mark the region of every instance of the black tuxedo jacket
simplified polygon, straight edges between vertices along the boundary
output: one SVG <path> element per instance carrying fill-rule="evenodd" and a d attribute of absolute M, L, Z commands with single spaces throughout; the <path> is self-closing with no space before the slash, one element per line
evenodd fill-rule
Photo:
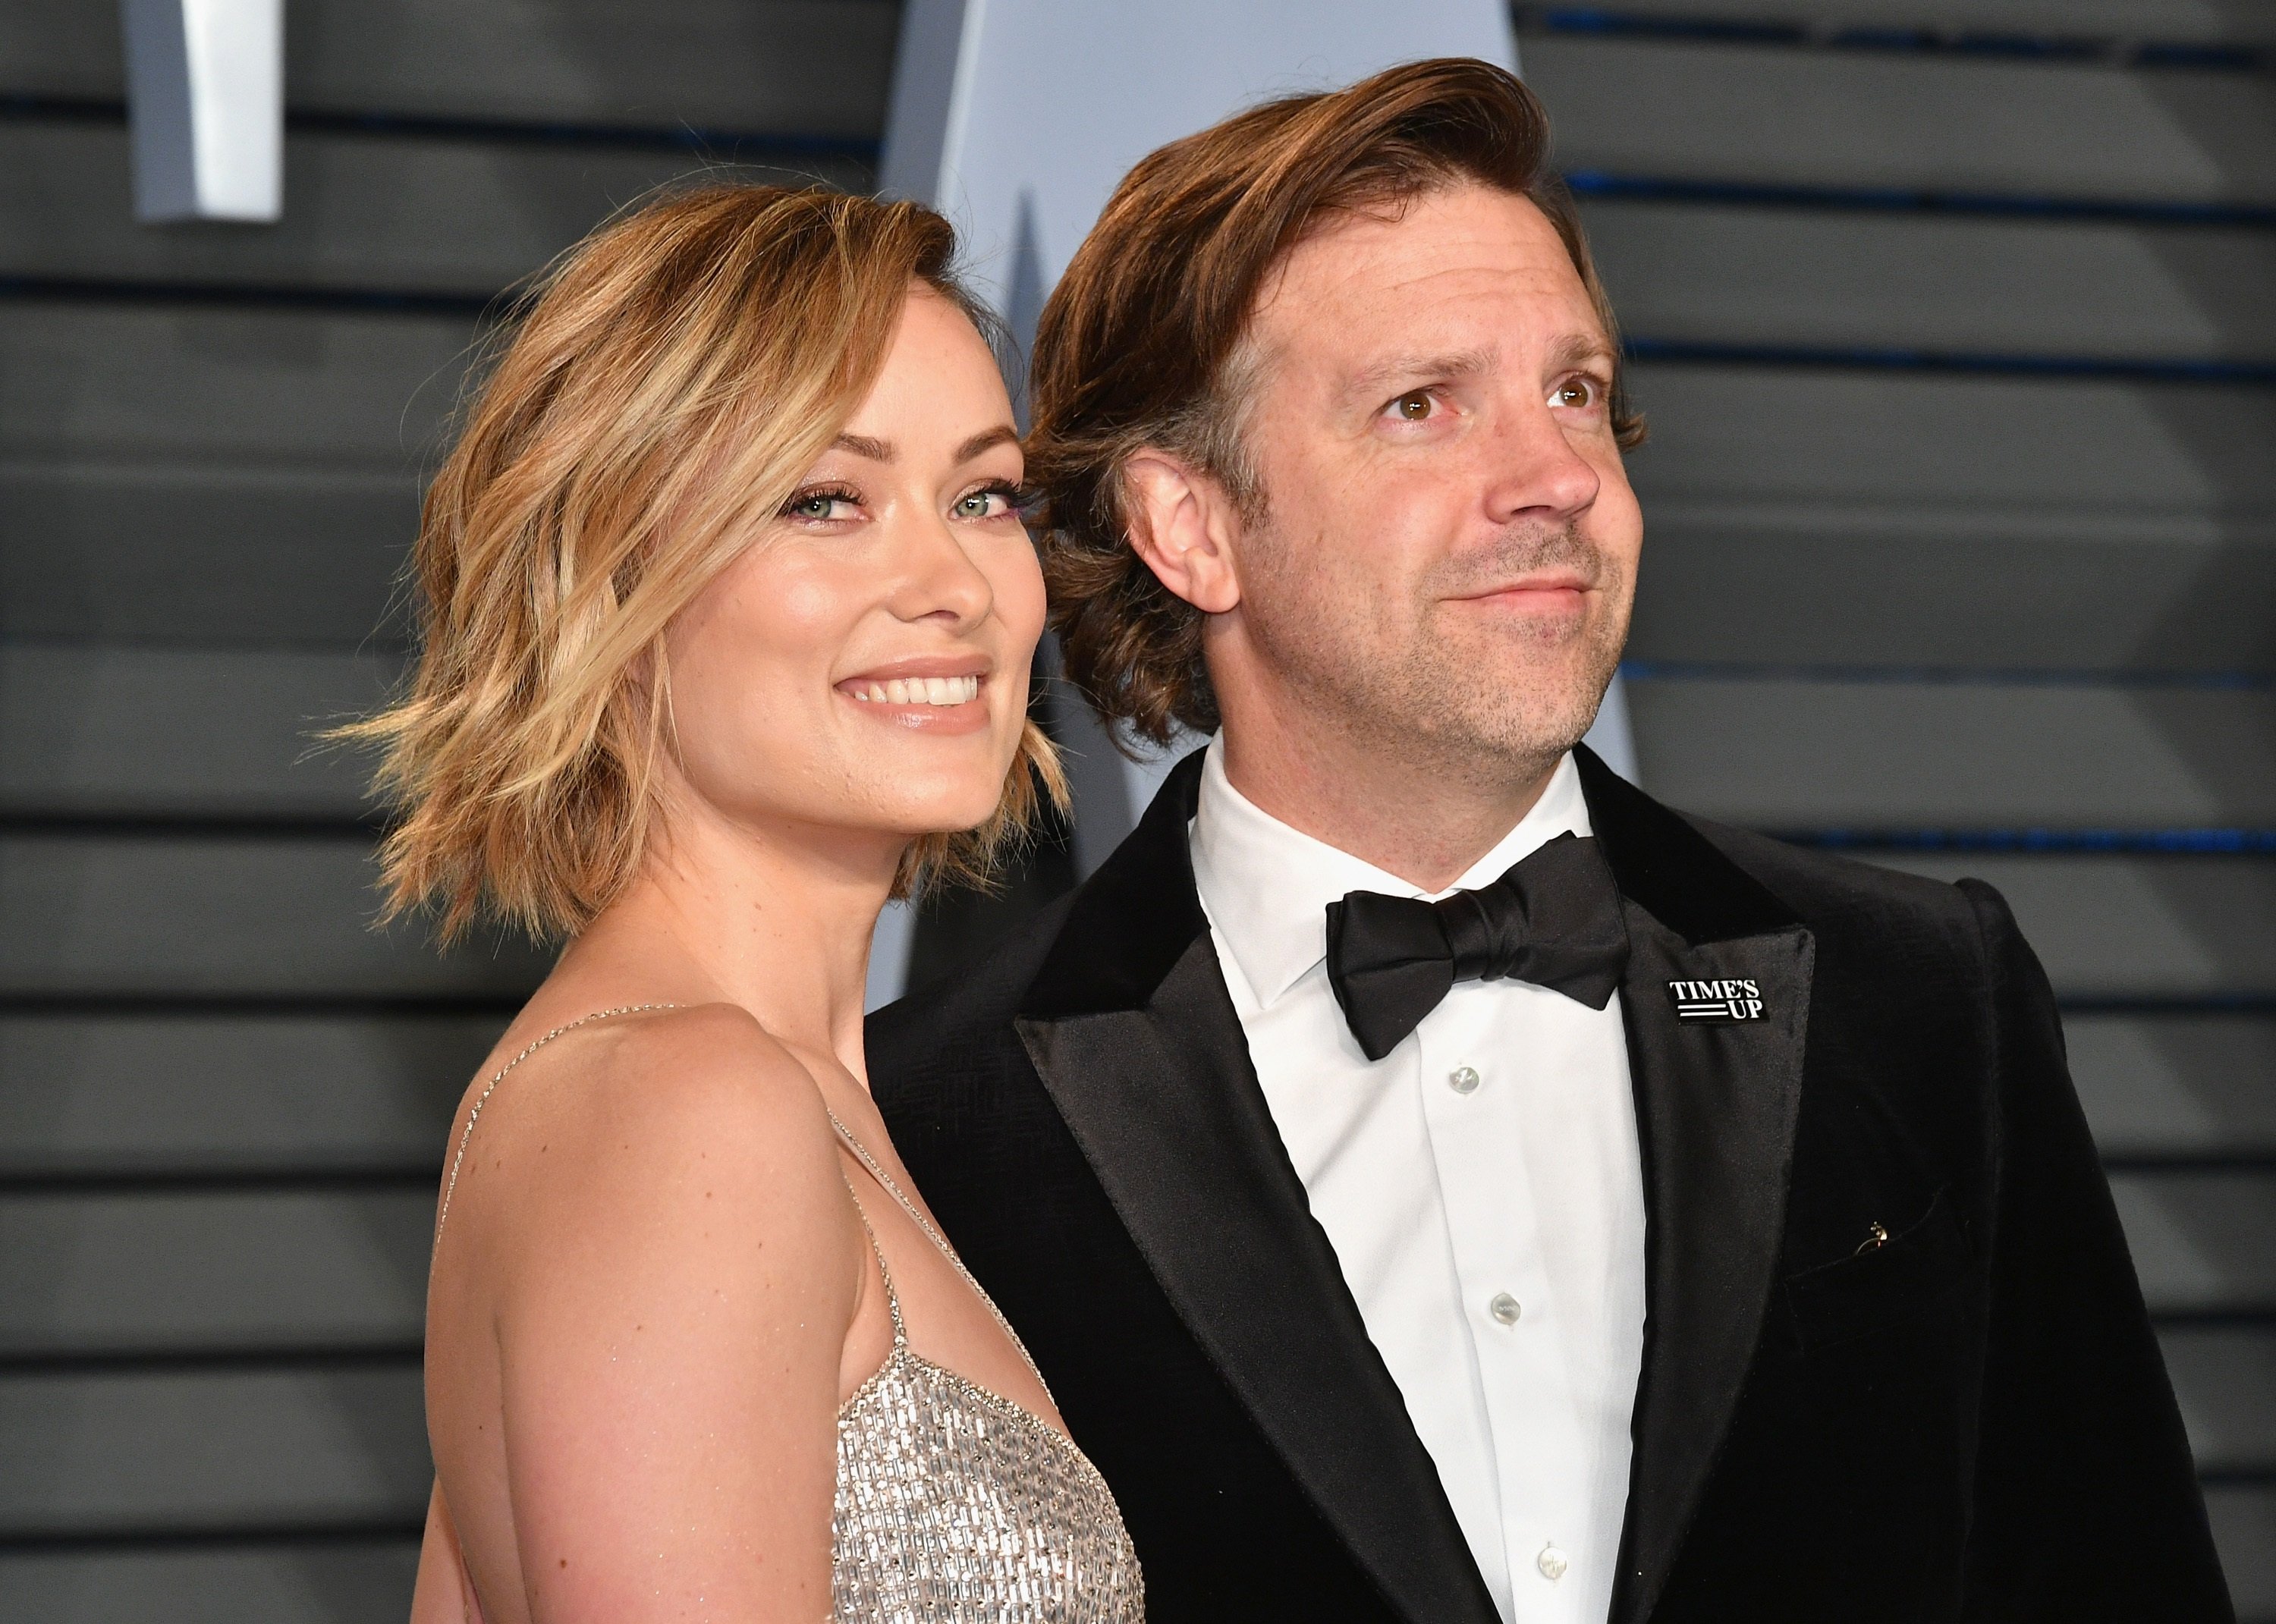
<path fill-rule="evenodd" d="M 1647 1331 L 1614 1624 L 2013 1620 L 2190 1624 L 2232 1618 L 2181 1426 L 2112 1203 L 2070 1083 L 2048 983 L 1999 894 L 1976 881 L 1946 887 L 1682 818 L 1620 780 L 1584 749 L 1578 754 L 1592 824 L 1621 890 L 1633 954 L 1622 990 L 1647 1193 Z M 1182 763 L 1134 835 L 1089 882 L 990 960 L 873 1016 L 867 1037 L 871 1084 L 900 1152 L 969 1265 L 1026 1339 L 1078 1440 L 1114 1487 L 1143 1564 L 1151 1618 L 1494 1624 L 1496 1614 L 1441 1486 L 1274 1129 L 1196 898 L 1186 835 L 1199 783 L 1199 755 Z M 1756 983 L 1767 1013 L 1749 1024 L 1678 1023 L 1667 983 L 1734 978 Z"/>

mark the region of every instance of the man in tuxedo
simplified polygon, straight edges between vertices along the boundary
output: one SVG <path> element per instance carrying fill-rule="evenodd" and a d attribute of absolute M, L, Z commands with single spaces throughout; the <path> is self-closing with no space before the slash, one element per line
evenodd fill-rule
<path fill-rule="evenodd" d="M 1643 525 L 1621 460 L 1643 429 L 1622 397 L 1615 330 L 1535 102 L 1514 78 L 1481 63 L 1438 61 L 1252 110 L 1151 156 L 1124 182 L 1045 309 L 1036 346 L 1032 473 L 1069 677 L 1111 718 L 1150 738 L 1212 732 L 1097 874 L 994 957 L 873 1019 L 870 1080 L 897 1144 L 951 1237 L 1032 1348 L 1076 1438 L 1112 1484 L 1142 1558 L 1153 1619 L 1587 1621 L 2212 1620 L 2231 1616 L 2178 1414 L 2067 1068 L 2048 984 L 1999 894 L 1879 870 L 1693 820 L 1653 802 L 1580 747 L 1625 641 Z"/>

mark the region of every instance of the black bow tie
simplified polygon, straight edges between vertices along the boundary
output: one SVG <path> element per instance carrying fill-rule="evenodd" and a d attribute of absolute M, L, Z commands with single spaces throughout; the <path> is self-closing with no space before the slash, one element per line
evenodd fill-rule
<path fill-rule="evenodd" d="M 1327 966 L 1332 989 L 1355 1038 L 1370 1061 L 1382 1059 L 1418 1026 L 1459 980 L 1515 978 L 1553 989 L 1595 1009 L 1605 1007 L 1626 968 L 1628 943 L 1617 887 L 1595 840 L 1567 833 L 1550 840 L 1483 888 L 1457 892 L 1436 902 L 1355 890 L 1326 907 Z"/>

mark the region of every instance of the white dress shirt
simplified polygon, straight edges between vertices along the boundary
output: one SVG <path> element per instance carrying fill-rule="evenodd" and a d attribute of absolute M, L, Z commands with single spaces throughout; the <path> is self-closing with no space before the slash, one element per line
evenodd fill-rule
<path fill-rule="evenodd" d="M 1229 784 L 1220 740 L 1210 746 L 1190 841 L 1198 892 L 1267 1104 L 1375 1343 L 1400 1389 L 1503 1618 L 1514 1624 L 1601 1624 L 1607 1618 L 1623 1524 L 1645 1311 L 1641 1164 L 1620 999 L 1598 1012 L 1551 990 L 1514 981 L 1462 983 L 1384 1060 L 1368 1062 L 1349 1032 L 1325 975 L 1324 906 L 1354 889 L 1417 897 L 1417 888 L 1270 817 Z M 1576 767 L 1567 755 L 1536 805 L 1455 887 L 1483 886 L 1559 832 L 1591 832 Z"/>

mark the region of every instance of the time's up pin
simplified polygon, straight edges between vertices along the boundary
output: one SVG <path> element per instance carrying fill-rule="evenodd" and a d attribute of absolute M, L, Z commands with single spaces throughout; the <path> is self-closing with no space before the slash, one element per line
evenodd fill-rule
<path fill-rule="evenodd" d="M 1674 980 L 1666 983 L 1679 1022 L 1730 1023 L 1759 1021 L 1764 1017 L 1764 1003 L 1756 983 L 1749 979 L 1726 979 L 1712 981 Z"/>

